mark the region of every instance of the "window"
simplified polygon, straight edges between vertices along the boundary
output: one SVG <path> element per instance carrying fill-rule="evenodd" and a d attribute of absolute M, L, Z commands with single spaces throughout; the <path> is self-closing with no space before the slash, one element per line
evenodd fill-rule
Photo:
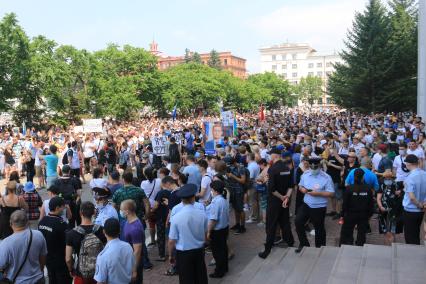
<path fill-rule="evenodd" d="M 283 64 L 282 67 L 282 69 L 287 69 L 287 64 Z"/>
<path fill-rule="evenodd" d="M 323 73 L 322 71 L 318 71 L 317 74 L 318 77 L 322 77 Z"/>
<path fill-rule="evenodd" d="M 309 63 L 308 66 L 308 68 L 314 68 L 314 63 Z"/>
<path fill-rule="evenodd" d="M 277 65 L 272 65 L 272 70 L 277 70 Z"/>
<path fill-rule="evenodd" d="M 331 71 L 327 71 L 326 73 L 329 77 L 332 73 Z"/>
<path fill-rule="evenodd" d="M 317 68 L 322 68 L 322 63 L 317 63 Z"/>
<path fill-rule="evenodd" d="M 327 99 L 326 97 L 327 104 L 332 104 L 333 102 L 331 98 L 332 97 L 328 97 Z"/>
<path fill-rule="evenodd" d="M 297 69 L 297 64 L 292 64 L 292 69 Z"/>
<path fill-rule="evenodd" d="M 314 76 L 314 72 L 308 72 L 308 76 Z"/>
<path fill-rule="evenodd" d="M 287 73 L 283 73 L 282 76 L 285 80 L 287 77 Z"/>
<path fill-rule="evenodd" d="M 326 65 L 326 67 L 332 67 L 332 63 L 331 62 L 327 62 Z"/>
<path fill-rule="evenodd" d="M 295 60 L 297 59 L 297 54 L 292 54 L 292 59 Z"/>
<path fill-rule="evenodd" d="M 272 55 L 272 61 L 275 61 L 276 59 L 276 55 Z"/>
<path fill-rule="evenodd" d="M 227 63 L 227 59 L 224 59 L 224 65 L 227 65 L 228 61 Z"/>
<path fill-rule="evenodd" d="M 297 73 L 295 72 L 296 73 L 292 73 L 292 77 L 295 78 L 297 77 Z"/>
<path fill-rule="evenodd" d="M 321 98 L 318 99 L 318 104 L 321 105 L 323 104 L 323 99 Z"/>

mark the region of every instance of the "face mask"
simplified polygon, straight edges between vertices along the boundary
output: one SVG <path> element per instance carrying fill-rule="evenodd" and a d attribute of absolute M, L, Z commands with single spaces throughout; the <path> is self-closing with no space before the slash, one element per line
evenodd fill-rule
<path fill-rule="evenodd" d="M 126 219 L 126 213 L 124 211 L 120 210 L 120 216 L 124 219 Z"/>
<path fill-rule="evenodd" d="M 388 179 L 384 180 L 384 185 L 388 185 L 386 186 L 392 185 L 393 181 L 391 180 Z"/>
<path fill-rule="evenodd" d="M 316 176 L 317 175 L 319 174 L 320 169 L 311 169 L 311 173 Z"/>
<path fill-rule="evenodd" d="M 96 204 L 96 209 L 101 210 L 106 207 L 105 206 L 104 204 L 103 204 Z"/>
<path fill-rule="evenodd" d="M 405 156 L 406 152 L 406 150 L 399 150 L 399 155 L 404 156 Z"/>

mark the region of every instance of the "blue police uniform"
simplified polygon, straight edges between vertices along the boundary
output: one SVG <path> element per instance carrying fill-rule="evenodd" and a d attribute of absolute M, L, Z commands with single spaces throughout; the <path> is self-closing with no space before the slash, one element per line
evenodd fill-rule
<path fill-rule="evenodd" d="M 405 194 L 403 200 L 403 204 L 404 210 L 403 214 L 404 226 L 404 233 L 405 239 L 407 244 L 420 244 L 420 229 L 424 214 L 422 209 L 420 208 L 410 200 L 409 193 L 413 193 L 416 197 L 417 201 L 423 204 L 426 202 L 426 172 L 418 168 L 411 171 L 404 181 L 404 186 Z"/>
<path fill-rule="evenodd" d="M 221 194 L 219 194 L 213 198 L 211 204 L 207 207 L 208 216 L 208 220 L 217 221 L 210 235 L 211 240 L 210 245 L 216 264 L 214 275 L 217 277 L 223 277 L 228 270 L 228 250 L 227 241 L 229 229 L 229 205 L 228 203 Z"/>
<path fill-rule="evenodd" d="M 366 168 L 361 167 L 361 168 L 364 172 L 364 182 L 374 188 L 376 192 L 379 188 L 379 184 L 377 176 L 370 170 Z M 352 169 L 349 173 L 345 181 L 345 184 L 348 185 L 353 185 L 354 183 L 354 174 L 356 169 Z"/>
<path fill-rule="evenodd" d="M 101 208 L 98 208 L 98 213 L 96 218 L 95 219 L 94 224 L 101 225 L 99 226 L 104 226 L 105 221 L 109 219 L 110 218 L 119 219 L 118 216 L 117 210 L 110 204 L 108 204 Z"/>
<path fill-rule="evenodd" d="M 320 247 L 326 245 L 326 232 L 324 226 L 324 222 L 328 199 L 327 197 L 317 196 L 312 196 L 309 194 L 305 194 L 304 199 L 304 203 L 299 207 L 295 221 L 296 230 L 299 240 L 299 247 L 308 246 L 310 245 L 307 239 L 305 229 L 305 224 L 309 219 L 313 223 L 315 231 L 315 246 Z M 299 186 L 309 190 L 334 193 L 334 185 L 331 177 L 327 173 L 320 171 L 315 175 L 311 170 L 302 174 Z"/>
<path fill-rule="evenodd" d="M 179 268 L 179 279 L 180 283 L 207 283 L 207 275 L 204 257 L 204 249 L 205 237 L 207 230 L 207 217 L 204 211 L 198 209 L 192 204 L 186 204 L 171 218 L 171 222 L 169 234 L 169 239 L 176 241 L 176 258 Z"/>
<path fill-rule="evenodd" d="M 129 244 L 118 239 L 113 239 L 107 243 L 105 247 L 99 254 L 96 261 L 96 269 L 94 278 L 97 282 L 110 283 L 130 283 L 131 281 L 132 272 L 135 261 L 132 248 Z"/>

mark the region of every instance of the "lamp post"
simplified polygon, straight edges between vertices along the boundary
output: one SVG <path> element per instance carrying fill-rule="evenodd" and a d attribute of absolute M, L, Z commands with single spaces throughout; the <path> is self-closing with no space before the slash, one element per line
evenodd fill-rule
<path fill-rule="evenodd" d="M 419 0 L 419 8 L 418 31 L 418 76 L 417 101 L 417 114 L 422 117 L 422 121 L 426 121 L 426 0 Z"/>

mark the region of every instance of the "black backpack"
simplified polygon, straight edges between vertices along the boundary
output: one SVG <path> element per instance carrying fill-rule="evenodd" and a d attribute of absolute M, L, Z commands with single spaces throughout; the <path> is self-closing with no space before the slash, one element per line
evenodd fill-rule
<path fill-rule="evenodd" d="M 76 194 L 76 190 L 73 184 L 73 182 L 72 178 L 64 179 L 61 178 L 56 181 L 56 186 L 58 187 L 59 191 L 59 196 L 63 198 L 65 201 L 70 202 L 75 200 Z"/>

